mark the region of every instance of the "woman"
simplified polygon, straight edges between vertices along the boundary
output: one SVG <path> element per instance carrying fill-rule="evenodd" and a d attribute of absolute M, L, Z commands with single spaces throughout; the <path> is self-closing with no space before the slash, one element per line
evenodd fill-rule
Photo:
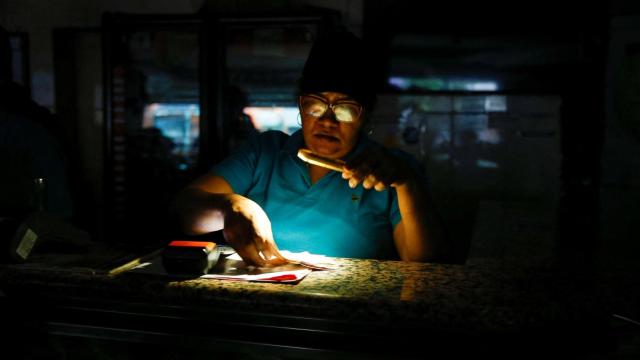
<path fill-rule="evenodd" d="M 209 173 L 196 180 L 179 194 L 177 204 L 184 230 L 194 235 L 222 229 L 226 240 L 247 263 L 261 266 L 279 263 L 284 259 L 277 248 L 343 257 L 392 259 L 399 257 L 406 261 L 426 261 L 443 260 L 445 253 L 433 211 L 423 187 L 424 181 L 412 167 L 406 155 L 388 150 L 363 136 L 367 115 L 374 103 L 375 95 L 367 65 L 371 61 L 362 42 L 351 34 L 342 32 L 323 37 L 314 44 L 303 72 L 298 100 L 302 129 L 290 136 L 280 132 L 266 132 L 219 164 Z M 303 147 L 322 157 L 346 161 L 342 173 L 302 162 L 295 154 Z"/>

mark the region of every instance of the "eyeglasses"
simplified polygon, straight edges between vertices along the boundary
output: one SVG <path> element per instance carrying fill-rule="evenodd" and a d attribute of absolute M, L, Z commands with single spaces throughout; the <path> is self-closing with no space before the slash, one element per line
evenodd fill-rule
<path fill-rule="evenodd" d="M 335 116 L 336 120 L 347 123 L 352 123 L 359 119 L 362 112 L 363 106 L 353 100 L 338 100 L 332 104 L 327 102 L 324 98 L 314 95 L 303 95 L 299 97 L 299 105 L 301 114 L 319 118 L 326 114 L 327 110 L 331 109 Z"/>

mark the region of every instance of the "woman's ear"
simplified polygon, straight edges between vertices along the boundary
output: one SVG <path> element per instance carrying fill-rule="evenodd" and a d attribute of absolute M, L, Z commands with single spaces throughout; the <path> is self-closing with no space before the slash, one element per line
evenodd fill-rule
<path fill-rule="evenodd" d="M 364 133 L 368 136 L 372 136 L 374 134 L 375 130 L 375 126 L 374 124 L 370 122 L 366 122 L 363 126 L 364 126 L 364 130 L 363 128 Z"/>

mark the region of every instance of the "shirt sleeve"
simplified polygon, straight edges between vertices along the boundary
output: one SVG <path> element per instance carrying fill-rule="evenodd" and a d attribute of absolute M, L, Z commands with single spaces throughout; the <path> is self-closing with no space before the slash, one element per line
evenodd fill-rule
<path fill-rule="evenodd" d="M 275 158 L 289 136 L 282 132 L 278 131 L 267 131 L 247 141 L 236 150 L 228 157 L 213 167 L 210 172 L 211 174 L 223 177 L 230 185 L 235 194 L 247 195 L 257 183 L 264 172 L 258 170 L 271 169 L 274 165 Z"/>
<path fill-rule="evenodd" d="M 249 192 L 252 185 L 260 154 L 260 140 L 258 136 L 252 141 L 248 141 L 238 148 L 228 157 L 216 165 L 211 169 L 210 174 L 216 175 L 225 179 L 233 189 L 234 193 L 243 195 Z"/>

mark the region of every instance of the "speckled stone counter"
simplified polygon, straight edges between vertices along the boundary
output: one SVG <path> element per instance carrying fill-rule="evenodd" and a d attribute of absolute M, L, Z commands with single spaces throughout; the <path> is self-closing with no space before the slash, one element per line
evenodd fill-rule
<path fill-rule="evenodd" d="M 470 334 L 524 334 L 561 328 L 581 327 L 585 322 L 598 322 L 603 313 L 602 303 L 588 280 L 560 275 L 550 267 L 520 267 L 491 263 L 478 263 L 466 265 L 431 264 L 333 258 L 334 270 L 313 272 L 297 284 L 262 283 L 203 279 L 176 280 L 158 276 L 124 272 L 114 276 L 92 269 L 39 263 L 20 265 L 5 265 L 0 268 L 0 289 L 10 296 L 32 294 L 49 299 L 57 299 L 62 303 L 69 299 L 112 301 L 151 307 L 156 305 L 189 309 L 226 309 L 230 311 L 265 314 L 276 316 L 315 319 L 368 326 Z"/>

